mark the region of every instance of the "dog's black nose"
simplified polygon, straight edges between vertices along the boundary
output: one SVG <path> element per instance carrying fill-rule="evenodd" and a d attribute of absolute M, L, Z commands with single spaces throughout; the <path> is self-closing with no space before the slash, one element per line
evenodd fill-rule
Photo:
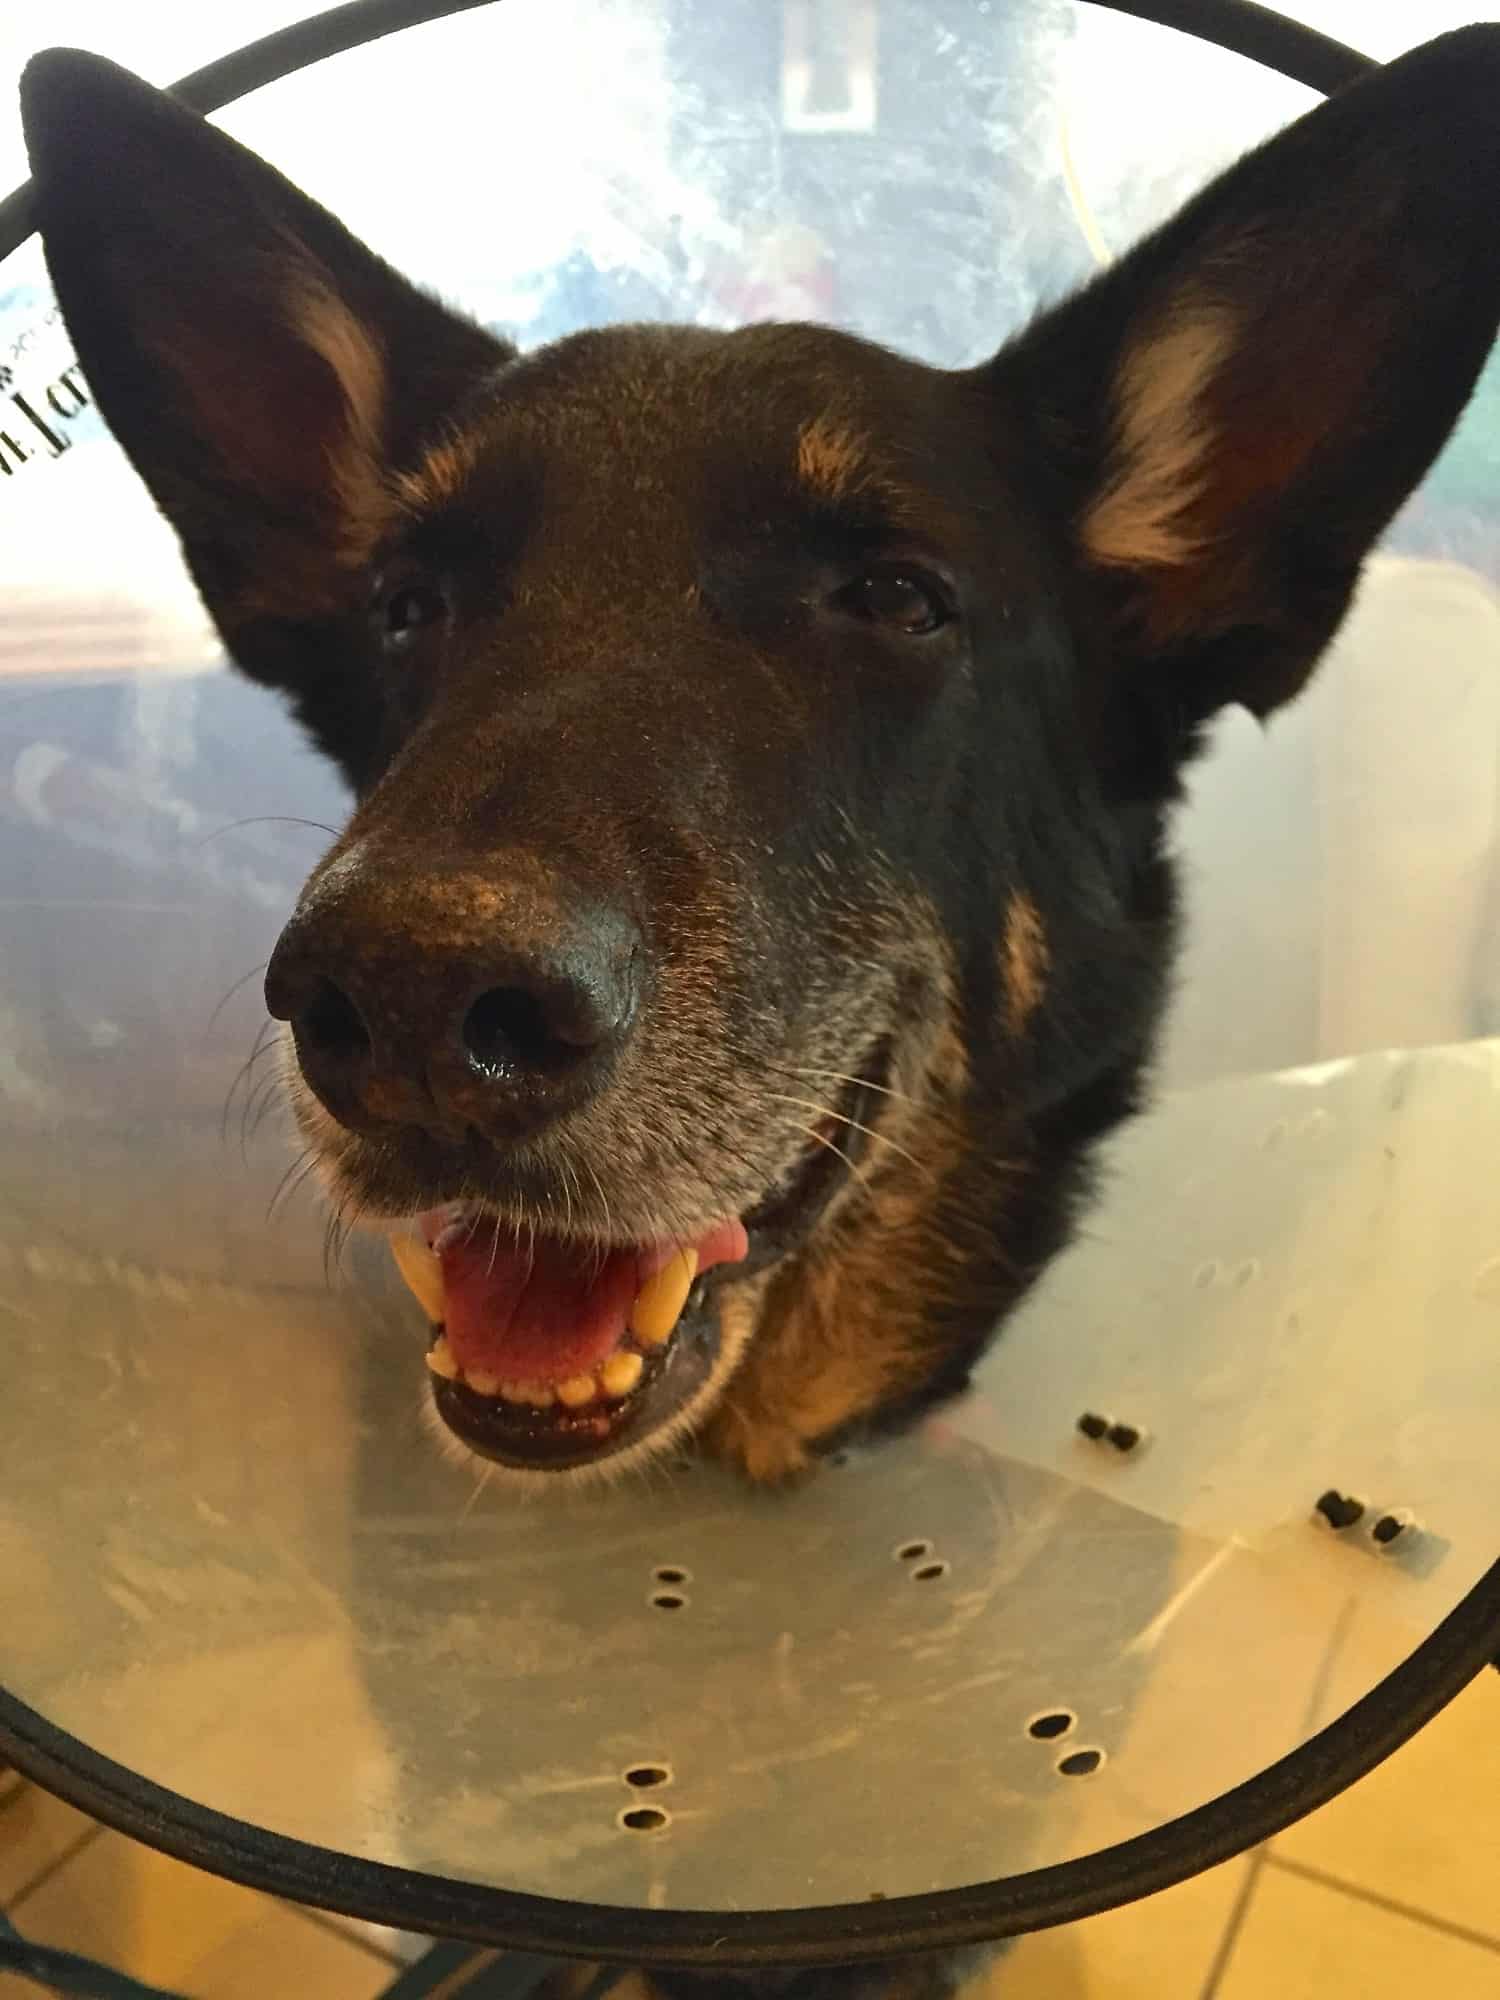
<path fill-rule="evenodd" d="M 622 907 L 551 884 L 539 890 L 534 870 L 523 889 L 509 891 L 490 880 L 401 878 L 369 868 L 334 872 L 316 884 L 280 937 L 266 972 L 267 1011 L 291 1026 L 300 1068 L 309 1086 L 337 1120 L 358 1130 L 401 1123 L 456 1139 L 474 1128 L 497 1142 L 526 1137 L 586 1099 L 606 1077 L 633 1029 L 639 995 L 642 949 L 639 929 Z"/>

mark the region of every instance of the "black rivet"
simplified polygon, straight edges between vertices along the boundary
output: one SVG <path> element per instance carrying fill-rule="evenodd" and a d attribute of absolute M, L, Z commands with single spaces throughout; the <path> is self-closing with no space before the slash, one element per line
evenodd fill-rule
<path fill-rule="evenodd" d="M 1109 1419 L 1096 1413 L 1088 1412 L 1077 1418 L 1077 1428 L 1082 1435 L 1094 1441 L 1101 1441 L 1107 1437 L 1111 1428 Z"/>
<path fill-rule="evenodd" d="M 1097 1771 L 1104 1761 L 1104 1753 L 1098 1749 L 1088 1748 L 1075 1751 L 1059 1759 L 1056 1768 L 1059 1774 L 1074 1777 L 1088 1776 Z"/>
<path fill-rule="evenodd" d="M 1070 1711 L 1058 1710 L 1036 1716 L 1027 1724 L 1028 1734 L 1036 1740 L 1052 1740 L 1065 1735 L 1075 1726 L 1076 1718 Z"/>
<path fill-rule="evenodd" d="M 1410 1524 L 1394 1515 L 1386 1514 L 1376 1521 L 1371 1531 L 1372 1539 L 1383 1548 L 1389 1546 L 1409 1531 Z"/>
<path fill-rule="evenodd" d="M 1344 1530 L 1356 1524 L 1364 1514 L 1364 1506 L 1359 1500 L 1342 1494 L 1336 1489 L 1329 1489 L 1315 1502 L 1315 1511 L 1320 1515 L 1336 1530 Z"/>
<path fill-rule="evenodd" d="M 1138 1428 L 1130 1425 L 1117 1423 L 1110 1426 L 1106 1434 L 1108 1442 L 1122 1453 L 1130 1453 L 1141 1443 L 1141 1433 Z"/>
<path fill-rule="evenodd" d="M 660 1808 L 642 1807 L 621 1812 L 618 1823 L 624 1828 L 634 1832 L 660 1832 L 670 1825 L 670 1815 Z"/>
<path fill-rule="evenodd" d="M 628 1768 L 623 1775 L 625 1783 L 635 1789 L 648 1789 L 670 1782 L 671 1773 L 666 1767 L 657 1765 L 642 1765 Z"/>
<path fill-rule="evenodd" d="M 677 1592 L 659 1591 L 651 1595 L 650 1602 L 653 1607 L 665 1611 L 674 1611 L 685 1606 L 688 1600 Z"/>

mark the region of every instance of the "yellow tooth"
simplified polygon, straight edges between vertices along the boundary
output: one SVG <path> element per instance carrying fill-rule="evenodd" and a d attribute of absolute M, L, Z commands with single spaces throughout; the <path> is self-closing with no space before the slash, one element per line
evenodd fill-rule
<path fill-rule="evenodd" d="M 629 1322 L 631 1333 L 651 1345 L 663 1345 L 672 1333 L 682 1312 L 697 1270 L 697 1250 L 681 1251 L 642 1287 L 633 1305 Z"/>
<path fill-rule="evenodd" d="M 440 1334 L 427 1353 L 426 1360 L 428 1369 L 434 1374 L 449 1380 L 459 1380 L 462 1372 L 445 1334 Z"/>
<path fill-rule="evenodd" d="M 529 1405 L 542 1409 L 551 1407 L 556 1400 L 553 1388 L 549 1384 L 527 1381 L 520 1385 L 522 1392 L 521 1400 Z"/>
<path fill-rule="evenodd" d="M 566 1408 L 580 1408 L 593 1401 L 598 1393 L 598 1386 L 592 1375 L 580 1375 L 561 1381 L 557 1387 L 557 1398 Z"/>
<path fill-rule="evenodd" d="M 606 1395 L 614 1399 L 620 1399 L 628 1395 L 640 1380 L 644 1366 L 643 1358 L 635 1353 L 622 1352 L 612 1355 L 603 1365 L 599 1372 L 601 1384 Z"/>
<path fill-rule="evenodd" d="M 497 1380 L 497 1392 L 505 1401 L 518 1404 L 523 1403 L 526 1399 L 527 1384 L 519 1379 L 506 1379 L 502 1381 Z"/>
<path fill-rule="evenodd" d="M 480 1396 L 493 1397 L 503 1392 L 500 1377 L 487 1371 L 471 1371 L 466 1374 L 467 1385 Z"/>
<path fill-rule="evenodd" d="M 440 1260 L 425 1244 L 410 1236 L 394 1235 L 389 1240 L 393 1257 L 402 1278 L 432 1323 L 439 1324 L 444 1320 L 444 1290 Z"/>

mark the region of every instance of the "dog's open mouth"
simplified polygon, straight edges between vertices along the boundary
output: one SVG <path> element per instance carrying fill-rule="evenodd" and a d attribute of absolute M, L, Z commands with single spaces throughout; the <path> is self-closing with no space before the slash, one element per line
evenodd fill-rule
<path fill-rule="evenodd" d="M 428 1211 L 390 1239 L 395 1261 L 434 1329 L 426 1357 L 436 1411 L 450 1431 L 471 1450 L 500 1464 L 535 1471 L 569 1471 L 614 1456 L 670 1424 L 710 1381 L 719 1352 L 719 1317 L 710 1294 L 736 1268 L 761 1269 L 803 1240 L 859 1163 L 885 1061 L 878 1059 L 848 1089 L 840 1109 L 812 1128 L 809 1144 L 759 1203 L 745 1216 L 718 1218 L 692 1239 L 608 1247 L 579 1238 L 520 1230 L 478 1205 L 451 1204 Z"/>
<path fill-rule="evenodd" d="M 427 1358 L 437 1410 L 450 1429 L 474 1451 L 502 1463 L 539 1469 L 567 1470 L 619 1449 L 668 1420 L 704 1381 L 714 1357 L 689 1299 L 710 1270 L 745 1258 L 748 1235 L 739 1220 L 717 1222 L 693 1242 L 610 1248 L 543 1235 L 519 1236 L 480 1210 L 440 1210 L 420 1219 L 427 1255 L 410 1239 L 392 1241 L 409 1284 L 422 1286 L 429 1319 L 441 1315 Z"/>

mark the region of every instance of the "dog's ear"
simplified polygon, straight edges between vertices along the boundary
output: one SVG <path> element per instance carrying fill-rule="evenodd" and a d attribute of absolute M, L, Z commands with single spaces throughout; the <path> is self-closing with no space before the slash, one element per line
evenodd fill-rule
<path fill-rule="evenodd" d="M 394 514 L 394 481 L 469 388 L 509 356 L 504 345 L 411 286 L 268 165 L 168 96 L 100 58 L 58 49 L 32 59 L 22 79 L 22 105 L 48 265 L 83 368 L 102 413 L 179 534 L 199 588 L 227 636 L 247 620 L 315 620 L 338 610 Z"/>
<path fill-rule="evenodd" d="M 1445 36 L 1358 82 L 1247 157 L 1080 295 L 1040 319 L 990 366 L 994 385 L 1019 412 L 1066 518 L 1071 549 L 1101 607 L 1109 657 L 1189 724 L 1231 701 L 1263 714 L 1298 691 L 1347 607 L 1364 556 L 1431 463 L 1463 410 L 1493 341 L 1500 312 L 1500 26 L 1483 26 Z"/>

